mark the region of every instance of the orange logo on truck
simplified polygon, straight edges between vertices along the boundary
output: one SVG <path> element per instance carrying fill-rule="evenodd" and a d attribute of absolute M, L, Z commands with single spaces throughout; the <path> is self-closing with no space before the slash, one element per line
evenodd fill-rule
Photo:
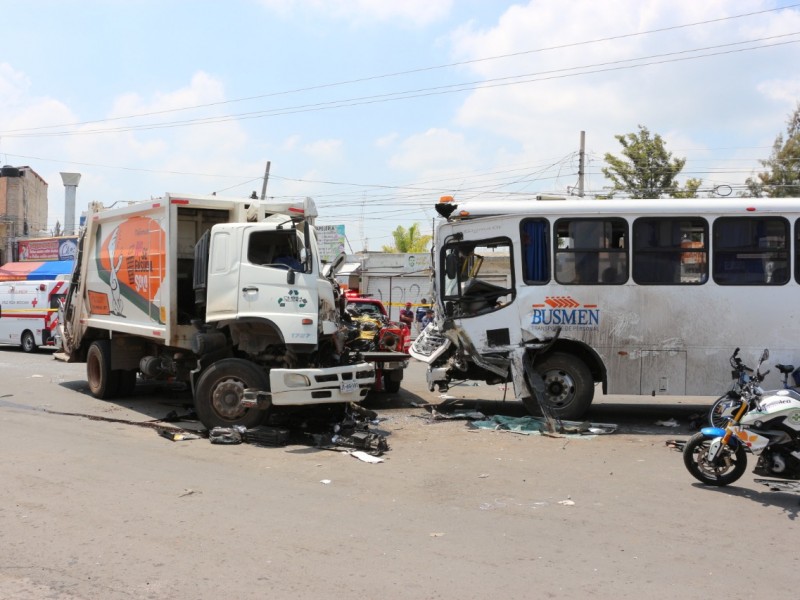
<path fill-rule="evenodd" d="M 97 311 L 108 310 L 105 314 L 125 316 L 126 308 L 126 301 L 130 301 L 141 310 L 151 315 L 152 320 L 161 321 L 160 312 L 152 303 L 158 294 L 165 275 L 166 265 L 165 253 L 166 249 L 166 235 L 158 222 L 148 217 L 136 216 L 127 219 L 114 228 L 101 243 L 103 227 L 98 228 L 96 263 L 99 276 L 108 284 L 110 291 L 105 301 L 106 307 L 98 298 Z"/>

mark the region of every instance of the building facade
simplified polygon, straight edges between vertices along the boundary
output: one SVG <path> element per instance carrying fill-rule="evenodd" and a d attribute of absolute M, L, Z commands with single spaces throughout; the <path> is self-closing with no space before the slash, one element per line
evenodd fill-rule
<path fill-rule="evenodd" d="M 47 230 L 48 206 L 48 183 L 29 166 L 13 167 L 5 166 L 0 169 L 0 264 L 16 260 L 14 253 L 15 241 L 21 238 L 35 235 L 40 232 Z"/>

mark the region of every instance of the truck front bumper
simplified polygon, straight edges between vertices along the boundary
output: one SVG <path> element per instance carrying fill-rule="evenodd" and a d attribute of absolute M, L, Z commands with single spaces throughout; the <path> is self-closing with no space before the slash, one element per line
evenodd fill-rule
<path fill-rule="evenodd" d="M 270 373 L 271 403 L 277 406 L 288 406 L 354 402 L 362 401 L 375 382 L 375 366 L 365 362 L 347 366 L 324 368 L 292 369 L 272 369 Z"/>

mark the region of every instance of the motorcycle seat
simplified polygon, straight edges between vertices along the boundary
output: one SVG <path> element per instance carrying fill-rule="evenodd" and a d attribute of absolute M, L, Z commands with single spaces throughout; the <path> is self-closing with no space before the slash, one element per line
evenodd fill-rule
<path fill-rule="evenodd" d="M 774 366 L 779 370 L 780 373 L 784 374 L 791 373 L 795 369 L 794 365 L 790 365 L 778 364 Z"/>

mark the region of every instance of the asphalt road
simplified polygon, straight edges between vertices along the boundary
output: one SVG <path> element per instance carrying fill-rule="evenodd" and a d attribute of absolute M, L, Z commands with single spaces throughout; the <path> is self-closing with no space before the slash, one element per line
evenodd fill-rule
<path fill-rule="evenodd" d="M 114 402 L 97 401 L 88 394 L 83 365 L 62 364 L 46 352 L 28 356 L 13 348 L 0 348 L 0 599 L 29 600 L 344 598 L 418 599 L 423 598 L 705 598 L 714 595 L 796 599 L 800 585 L 800 560 L 797 553 L 799 496 L 755 486 L 750 470 L 736 485 L 717 490 L 695 483 L 667 441 L 688 438 L 710 399 L 598 398 L 589 419 L 618 425 L 615 434 L 581 437 L 545 437 L 472 429 L 462 420 L 435 421 L 418 405 L 445 400 L 425 388 L 423 365 L 411 364 L 399 395 L 377 395 L 369 400 L 392 447 L 381 464 L 369 464 L 342 453 L 296 443 L 280 448 L 211 445 L 206 439 L 171 442 L 143 423 L 188 410 L 190 399 L 180 390 L 140 386 L 136 397 Z M 458 386 L 446 393 L 455 407 L 520 417 L 525 412 L 497 386 Z"/>

